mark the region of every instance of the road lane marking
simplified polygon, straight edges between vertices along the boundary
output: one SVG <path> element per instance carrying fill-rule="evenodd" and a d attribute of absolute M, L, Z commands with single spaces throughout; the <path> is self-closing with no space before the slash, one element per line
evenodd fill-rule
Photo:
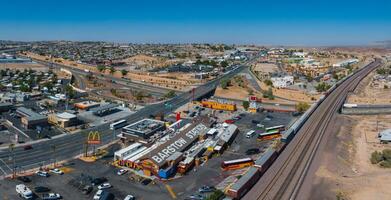
<path fill-rule="evenodd" d="M 173 199 L 176 199 L 177 198 L 175 193 L 172 188 L 172 187 L 167 184 L 165 184 L 165 186 L 168 191 Z"/>
<path fill-rule="evenodd" d="M 7 168 L 11 171 L 13 170 L 9 167 L 10 166 L 6 164 L 3 159 L 0 159 L 0 161 L 2 161 Z"/>

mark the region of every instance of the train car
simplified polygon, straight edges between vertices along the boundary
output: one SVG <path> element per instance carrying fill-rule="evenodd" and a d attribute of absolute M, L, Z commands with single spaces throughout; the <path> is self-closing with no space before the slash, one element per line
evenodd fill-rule
<path fill-rule="evenodd" d="M 281 134 L 280 130 L 274 130 L 264 133 L 259 134 L 257 139 L 261 141 L 270 140 L 277 138 L 280 138 L 281 136 Z"/>
<path fill-rule="evenodd" d="M 294 135 L 294 130 L 291 128 L 289 129 L 283 133 L 281 138 L 281 142 L 288 143 L 293 139 Z"/>
<path fill-rule="evenodd" d="M 239 199 L 244 196 L 259 179 L 260 177 L 260 173 L 258 169 L 254 167 L 250 167 L 248 171 L 235 182 L 227 191 L 227 195 L 235 199 Z"/>
<path fill-rule="evenodd" d="M 255 162 L 254 167 L 256 167 L 262 175 L 266 170 L 267 170 L 276 158 L 277 157 L 277 153 L 274 149 L 270 148 L 266 151 L 266 152 L 259 157 Z"/>
<path fill-rule="evenodd" d="M 249 158 L 242 158 L 244 159 L 239 159 L 227 161 L 223 161 L 221 164 L 221 167 L 223 171 L 232 170 L 240 169 L 246 167 L 252 166 L 254 163 L 253 159 Z"/>

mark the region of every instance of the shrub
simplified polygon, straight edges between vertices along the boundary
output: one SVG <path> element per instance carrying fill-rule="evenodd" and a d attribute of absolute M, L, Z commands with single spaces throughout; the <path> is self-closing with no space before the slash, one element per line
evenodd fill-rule
<path fill-rule="evenodd" d="M 372 153 L 371 156 L 370 160 L 372 164 L 376 164 L 382 161 L 383 160 L 383 156 L 381 152 L 376 151 Z"/>
<path fill-rule="evenodd" d="M 391 149 L 384 149 L 382 152 L 384 160 L 391 161 Z"/>
<path fill-rule="evenodd" d="M 380 161 L 380 166 L 384 168 L 391 168 L 391 160 L 385 160 L 381 162 Z"/>

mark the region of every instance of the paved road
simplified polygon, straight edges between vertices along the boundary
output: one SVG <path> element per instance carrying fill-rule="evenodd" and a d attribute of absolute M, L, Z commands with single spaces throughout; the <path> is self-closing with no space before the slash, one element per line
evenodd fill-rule
<path fill-rule="evenodd" d="M 382 64 L 379 58 L 374 61 L 374 62 L 368 65 L 362 70 L 361 70 L 342 83 L 330 94 L 327 97 L 313 113 L 294 138 L 271 166 L 265 173 L 257 183 L 246 195 L 243 199 L 247 200 L 262 199 L 308 199 L 308 192 L 312 186 L 310 181 L 313 177 L 319 161 L 317 157 L 321 151 L 319 147 L 324 145 L 329 135 L 334 133 L 334 121 L 339 109 L 344 102 L 348 93 L 356 88 L 359 82 L 374 69 Z"/>
<path fill-rule="evenodd" d="M 22 147 L 16 147 L 14 152 L 16 163 L 16 167 L 18 171 L 39 167 L 41 165 L 53 162 L 54 157 L 58 160 L 62 160 L 69 159 L 82 153 L 83 149 L 83 143 L 86 137 L 86 133 L 92 130 L 96 130 L 101 132 L 103 144 L 107 144 L 114 139 L 114 134 L 119 134 L 109 130 L 109 124 L 104 124 L 87 130 L 82 132 L 57 138 L 53 138 L 49 140 L 40 142 L 32 145 L 33 149 L 24 151 Z M 170 108 L 163 103 L 156 104 L 145 107 L 134 114 L 126 118 L 129 123 L 131 123 L 150 116 L 152 114 L 156 114 L 160 112 L 169 113 L 179 107 L 190 101 L 193 98 L 191 93 L 185 92 L 165 102 L 173 106 Z M 214 90 L 222 78 L 231 78 L 245 68 L 244 66 L 239 66 L 238 68 L 221 76 L 216 79 L 198 87 L 195 91 L 195 98 L 199 98 Z M 8 174 L 11 174 L 13 166 L 13 162 L 9 159 L 11 154 L 8 149 L 0 150 L 0 176 Z M 57 148 L 55 152 L 51 150 L 53 145 Z"/>
<path fill-rule="evenodd" d="M 83 70 L 68 66 L 55 63 L 46 62 L 37 60 L 33 60 L 36 62 L 47 66 L 51 66 L 57 68 L 63 68 L 68 70 L 72 72 L 72 74 L 77 75 L 85 78 L 88 73 L 92 73 L 97 79 L 106 80 L 111 80 L 115 81 L 116 84 L 123 85 L 124 87 L 128 87 L 133 88 L 139 90 L 144 90 L 154 95 L 156 95 L 161 96 L 167 93 L 170 89 L 163 88 L 146 84 L 131 81 L 127 79 L 117 78 L 113 76 L 105 74 L 103 77 L 101 73 L 93 72 L 87 72 Z"/>

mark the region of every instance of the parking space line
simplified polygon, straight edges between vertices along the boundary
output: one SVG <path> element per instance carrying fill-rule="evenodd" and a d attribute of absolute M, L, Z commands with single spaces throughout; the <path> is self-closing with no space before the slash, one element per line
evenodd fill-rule
<path fill-rule="evenodd" d="M 0 169 L 3 173 L 4 175 L 8 175 L 7 174 L 1 166 Z"/>
<path fill-rule="evenodd" d="M 165 186 L 168 191 L 173 199 L 176 199 L 177 198 L 175 193 L 172 188 L 172 187 L 167 184 L 165 184 Z"/>
<path fill-rule="evenodd" d="M 0 161 L 2 161 L 7 168 L 11 171 L 13 170 L 5 163 L 3 159 L 0 159 Z"/>

